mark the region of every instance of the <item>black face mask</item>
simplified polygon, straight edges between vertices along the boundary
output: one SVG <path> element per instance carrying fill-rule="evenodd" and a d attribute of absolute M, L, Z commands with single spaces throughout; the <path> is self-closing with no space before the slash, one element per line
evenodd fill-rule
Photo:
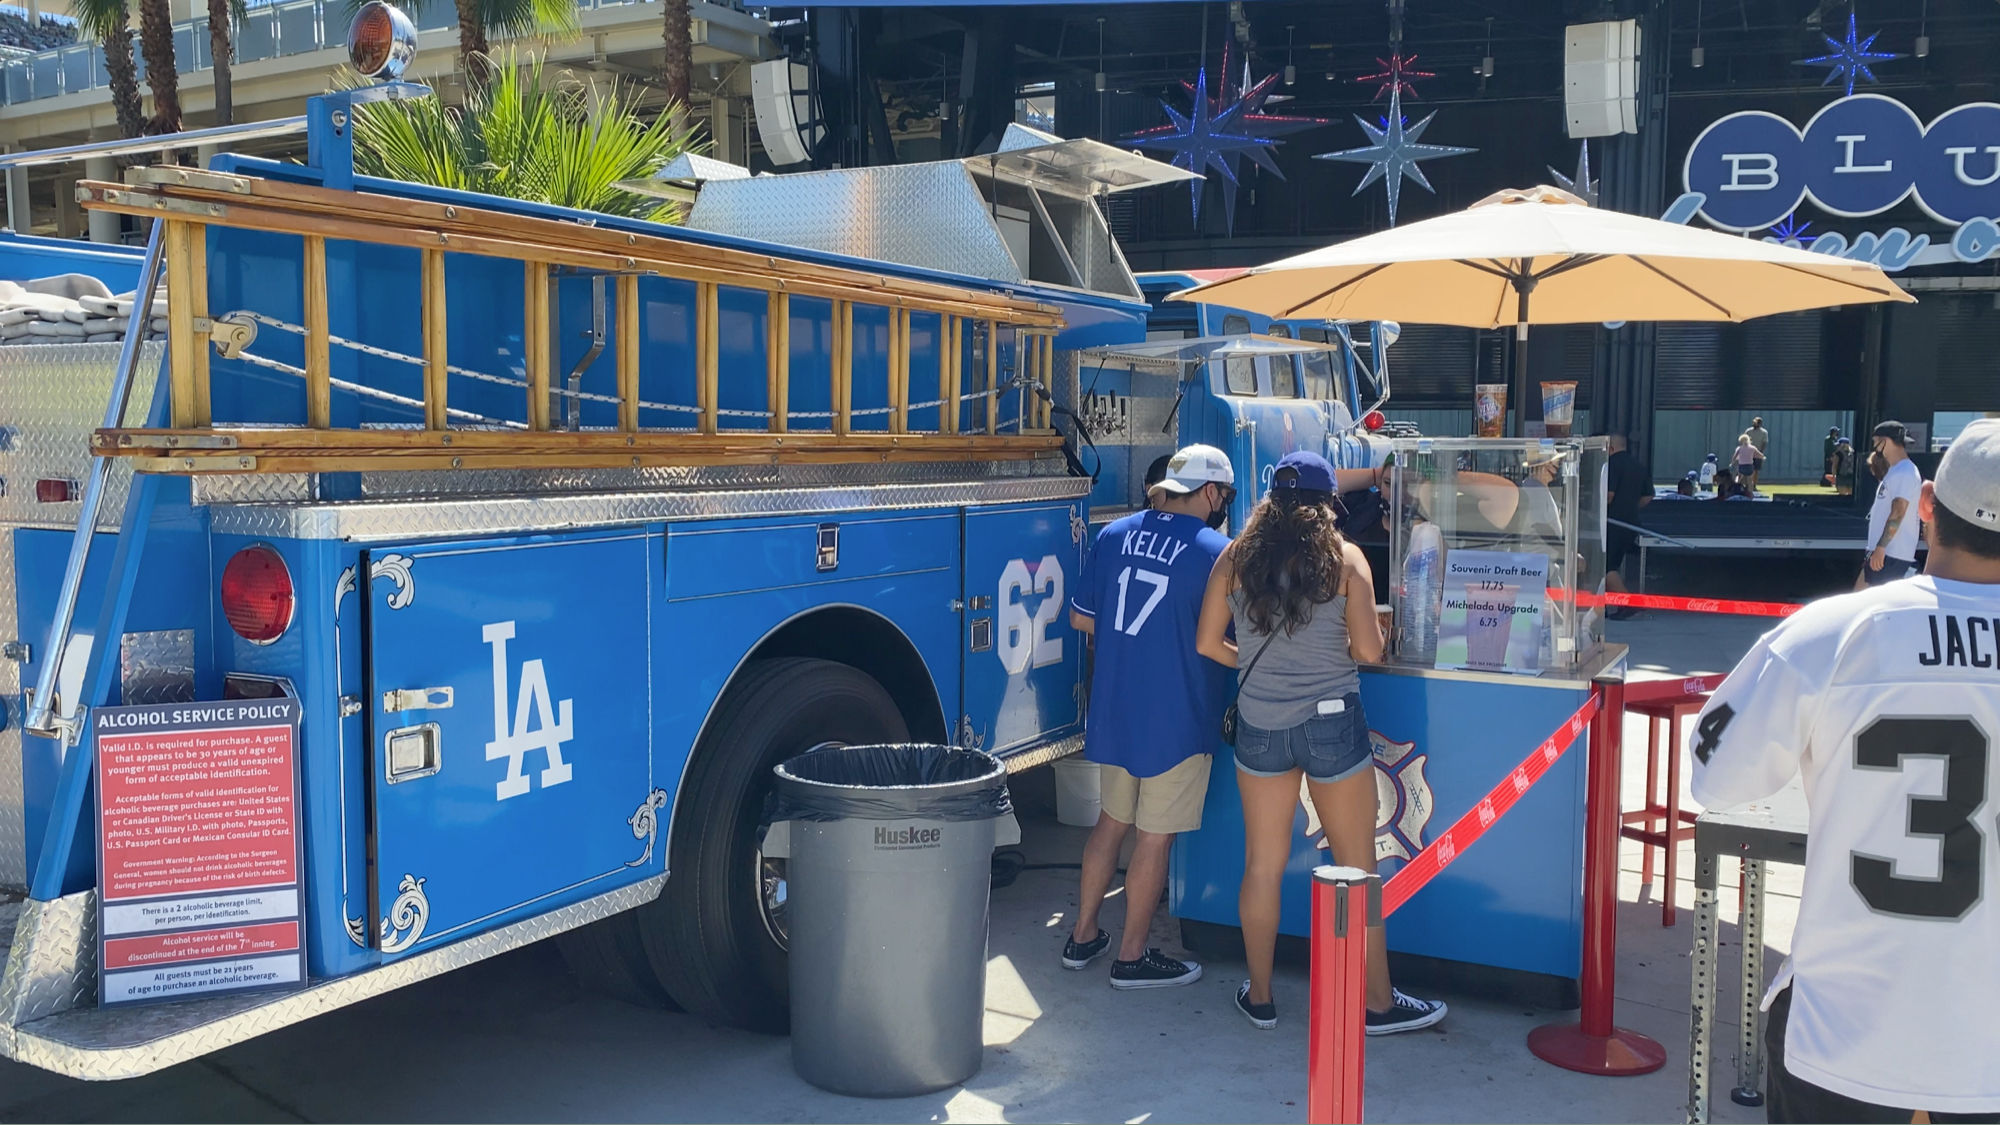
<path fill-rule="evenodd" d="M 1229 501 L 1225 501 L 1218 507 L 1211 511 L 1204 521 L 1208 528 L 1219 530 L 1228 518 Z"/>

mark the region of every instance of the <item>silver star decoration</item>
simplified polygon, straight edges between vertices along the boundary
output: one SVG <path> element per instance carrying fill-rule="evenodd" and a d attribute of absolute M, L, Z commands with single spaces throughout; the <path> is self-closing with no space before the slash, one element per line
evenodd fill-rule
<path fill-rule="evenodd" d="M 1598 182 L 1592 179 L 1590 173 L 1588 142 L 1581 142 L 1576 174 L 1574 178 L 1568 176 L 1548 165 L 1548 170 L 1558 186 L 1582 198 L 1592 207 L 1598 207 L 1600 195 Z"/>
<path fill-rule="evenodd" d="M 1386 183 L 1390 226 L 1396 223 L 1401 181 L 1406 177 L 1427 191 L 1435 192 L 1420 168 L 1420 161 L 1473 153 L 1479 150 L 1471 148 L 1420 143 L 1421 136 L 1436 116 L 1435 110 L 1413 126 L 1407 126 L 1400 106 L 1400 91 L 1394 91 L 1386 119 L 1380 128 L 1357 115 L 1356 120 L 1373 143 L 1363 147 L 1314 155 L 1314 159 L 1366 164 L 1371 167 L 1353 192 L 1357 195 L 1378 179 Z"/>
<path fill-rule="evenodd" d="M 1832 52 L 1826 55 L 1796 61 L 1794 65 L 1825 67 L 1829 72 L 1821 85 L 1827 85 L 1844 76 L 1846 96 L 1853 96 L 1857 76 L 1872 85 L 1878 82 L 1869 65 L 1870 61 L 1889 60 L 1905 57 L 1900 53 L 1872 51 L 1872 46 L 1880 32 L 1873 33 L 1864 40 L 1857 37 L 1855 14 L 1851 6 L 1846 40 L 1836 40 L 1822 33 L 1822 37 Z"/>

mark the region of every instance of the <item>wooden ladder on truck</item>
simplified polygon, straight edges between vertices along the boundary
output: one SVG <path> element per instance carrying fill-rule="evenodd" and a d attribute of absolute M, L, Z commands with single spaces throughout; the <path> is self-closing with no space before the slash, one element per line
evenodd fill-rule
<path fill-rule="evenodd" d="M 1056 334 L 1065 326 L 1056 307 L 998 293 L 549 218 L 172 167 L 132 169 L 125 184 L 83 180 L 76 190 L 84 207 L 158 219 L 168 300 L 169 425 L 163 428 L 103 427 L 92 438 L 97 454 L 131 458 L 136 471 L 162 473 L 261 473 L 546 467 L 571 469 L 798 462 L 983 461 L 1037 457 L 1062 445 L 1053 423 Z M 227 354 L 247 327 L 210 318 L 206 234 L 214 226 L 298 235 L 304 239 L 304 369 L 305 415 L 294 426 L 216 426 L 211 419 L 210 347 Z M 421 306 L 422 356 L 375 354 L 422 364 L 422 398 L 398 400 L 422 412 L 421 426 L 332 427 L 332 347 L 357 345 L 329 333 L 326 247 L 330 239 L 419 250 L 422 266 L 411 292 Z M 448 386 L 453 373 L 515 383 L 452 368 L 447 353 L 446 253 L 518 260 L 524 275 L 524 410 L 519 420 L 476 426 L 456 424 Z M 553 425 L 552 402 L 594 397 L 555 385 L 550 277 L 562 268 L 615 281 L 616 428 L 583 430 Z M 668 277 L 695 283 L 695 402 L 665 406 L 640 400 L 640 277 Z M 720 290 L 727 286 L 766 293 L 766 407 L 762 412 L 725 411 L 720 408 Z M 832 302 L 831 416 L 824 430 L 791 426 L 790 300 L 797 295 Z M 857 429 L 854 401 L 854 311 L 872 304 L 889 310 L 886 427 Z M 937 425 L 930 431 L 912 431 L 911 314 L 938 316 Z M 999 400 L 1018 386 L 1032 390 L 1014 432 L 1001 431 Z M 986 341 L 977 389 L 967 391 L 967 324 Z M 691 428 L 642 427 L 641 406 L 691 414 Z M 1013 334 L 1017 369 L 1002 376 L 999 341 Z M 761 412 L 760 427 L 730 427 L 727 419 Z M 974 426 L 961 427 L 964 401 L 978 403 Z M 348 384 L 340 390 L 392 397 Z"/>

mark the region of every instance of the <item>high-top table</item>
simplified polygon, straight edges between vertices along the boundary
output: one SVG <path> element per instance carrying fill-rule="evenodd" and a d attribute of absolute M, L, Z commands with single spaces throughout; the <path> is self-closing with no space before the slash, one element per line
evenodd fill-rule
<path fill-rule="evenodd" d="M 1803 865 L 1806 856 L 1807 808 L 1797 777 L 1787 787 L 1768 799 L 1723 812 L 1705 812 L 1696 819 L 1694 838 L 1696 854 L 1689 1086 L 1686 1120 L 1692 1124 L 1709 1121 L 1710 1060 L 1718 989 L 1717 952 L 1719 923 L 1716 892 L 1719 859 L 1733 855 L 1740 860 L 1743 892 L 1740 927 L 1742 958 L 1738 1079 L 1730 1097 L 1740 1105 L 1763 1105 L 1760 1003 L 1763 984 L 1763 917 L 1765 865 L 1772 862 Z"/>

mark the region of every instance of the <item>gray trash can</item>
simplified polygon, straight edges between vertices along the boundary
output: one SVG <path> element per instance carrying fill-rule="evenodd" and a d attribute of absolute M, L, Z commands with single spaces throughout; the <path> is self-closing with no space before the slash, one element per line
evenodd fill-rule
<path fill-rule="evenodd" d="M 814 1086 L 842 1094 L 878 1097 L 915 1095 L 953 1086 L 976 1074 L 981 1065 L 991 857 L 997 844 L 1018 842 L 1002 763 L 985 753 L 938 745 L 906 744 L 817 749 L 779 765 L 763 854 L 788 859 L 789 973 L 793 1065 Z"/>

